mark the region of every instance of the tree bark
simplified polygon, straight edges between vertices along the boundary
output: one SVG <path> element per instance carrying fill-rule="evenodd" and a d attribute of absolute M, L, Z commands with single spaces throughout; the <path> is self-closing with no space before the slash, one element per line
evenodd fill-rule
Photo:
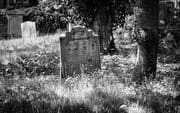
<path fill-rule="evenodd" d="M 98 9 L 97 14 L 94 20 L 93 25 L 93 29 L 97 34 L 98 32 L 100 44 L 100 50 L 103 54 L 106 51 L 109 45 L 111 33 L 111 21 L 110 8 L 110 4 L 106 4 L 104 5 L 103 5 Z"/>
<path fill-rule="evenodd" d="M 158 36 L 159 20 L 159 0 L 138 0 L 136 3 L 137 7 L 134 8 L 134 13 L 136 18 L 135 33 L 136 34 L 135 37 L 138 43 L 138 48 L 136 64 L 134 70 L 133 76 L 133 80 L 140 82 L 142 81 L 144 77 L 150 78 L 151 77 L 155 78 L 156 72 L 157 57 L 158 51 L 158 44 L 159 40 Z"/>

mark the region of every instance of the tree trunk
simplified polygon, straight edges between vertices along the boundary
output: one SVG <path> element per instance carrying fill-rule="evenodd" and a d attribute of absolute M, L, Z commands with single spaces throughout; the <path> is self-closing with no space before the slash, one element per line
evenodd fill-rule
<path fill-rule="evenodd" d="M 135 37 L 138 43 L 138 48 L 136 64 L 134 70 L 133 76 L 133 80 L 140 82 L 142 81 L 144 77 L 150 78 L 151 77 L 155 78 L 156 70 L 157 59 L 158 49 L 158 44 L 159 40 L 158 36 L 159 20 L 159 0 L 138 0 L 136 4 L 137 6 L 136 8 L 135 6 L 134 13 L 136 18 L 135 33 L 136 33 Z"/>
<path fill-rule="evenodd" d="M 111 23 L 110 8 L 109 10 L 108 6 L 104 5 L 105 6 L 101 5 L 104 7 L 99 8 L 99 11 L 98 11 L 95 19 L 94 20 L 93 25 L 93 29 L 97 34 L 98 32 L 100 44 L 100 50 L 103 54 L 106 51 L 109 45 L 111 33 Z"/>

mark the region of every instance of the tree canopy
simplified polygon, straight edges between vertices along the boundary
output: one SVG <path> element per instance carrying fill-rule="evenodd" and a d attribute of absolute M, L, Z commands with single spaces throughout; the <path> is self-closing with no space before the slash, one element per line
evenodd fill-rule
<path fill-rule="evenodd" d="M 124 23 L 124 19 L 127 14 L 132 14 L 133 11 L 131 7 L 132 5 L 132 4 L 131 0 L 106 0 L 106 2 L 104 2 L 104 0 L 73 0 L 69 0 L 71 1 L 71 5 L 77 10 L 76 12 L 78 16 L 77 18 L 81 20 L 88 26 L 90 26 L 95 18 L 99 10 L 100 9 L 104 7 L 108 8 L 109 12 L 109 13 L 112 18 L 113 27 L 117 26 L 118 25 L 122 25 Z"/>

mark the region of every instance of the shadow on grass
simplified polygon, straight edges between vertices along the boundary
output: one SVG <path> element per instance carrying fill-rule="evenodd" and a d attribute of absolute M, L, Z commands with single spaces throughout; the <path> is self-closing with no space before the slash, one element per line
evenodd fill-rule
<path fill-rule="evenodd" d="M 111 95 L 100 90 L 96 90 L 90 97 L 90 102 L 89 104 L 95 108 L 97 109 L 95 111 L 98 113 L 126 113 L 128 112 L 124 109 L 120 108 L 120 106 L 125 104 L 123 99 L 118 97 L 114 95 Z"/>
<path fill-rule="evenodd" d="M 162 54 L 163 53 L 159 54 L 159 56 L 158 60 L 160 63 L 164 63 L 168 64 L 173 63 L 180 63 L 180 59 L 179 61 L 180 57 L 179 55 L 171 54 L 166 54 L 164 53 Z"/>
<path fill-rule="evenodd" d="M 65 105 L 63 106 L 58 104 L 54 106 L 53 107 L 50 103 L 42 102 L 35 103 L 39 105 L 33 105 L 33 103 L 29 101 L 25 101 L 25 100 L 20 102 L 16 100 L 14 100 L 7 103 L 3 104 L 0 105 L 0 112 L 3 113 L 93 113 L 90 109 L 89 107 L 84 104 L 77 104 L 69 105 L 71 104 Z"/>
<path fill-rule="evenodd" d="M 77 102 L 72 99 L 68 97 L 68 98 L 59 97 L 52 92 L 49 93 L 51 94 L 43 94 L 43 93 L 37 98 L 33 100 L 29 101 L 27 100 L 29 99 L 12 98 L 6 102 L 2 103 L 0 103 L 0 113 L 128 113 L 123 109 L 118 108 L 123 104 L 123 100 L 117 97 L 115 97 L 100 90 L 97 90 L 91 95 L 87 97 L 88 99 L 87 98 L 88 101 Z"/>
<path fill-rule="evenodd" d="M 138 103 L 138 104 L 147 108 L 150 108 L 152 111 L 152 113 L 179 113 L 178 108 L 177 110 L 178 106 L 175 101 L 171 95 L 164 95 L 159 93 L 155 93 L 149 90 L 146 90 L 149 92 L 144 94 L 139 97 L 129 97 L 128 100 L 133 103 Z"/>

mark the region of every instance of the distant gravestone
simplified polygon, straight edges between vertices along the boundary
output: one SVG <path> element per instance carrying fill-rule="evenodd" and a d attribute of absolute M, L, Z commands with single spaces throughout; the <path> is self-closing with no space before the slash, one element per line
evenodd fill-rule
<path fill-rule="evenodd" d="M 1 16 L 0 19 L 0 39 L 5 39 L 7 37 L 8 31 L 8 20 L 6 16 Z"/>
<path fill-rule="evenodd" d="M 28 21 L 21 24 L 22 37 L 25 38 L 35 38 L 37 35 L 36 31 L 36 27 L 35 22 L 32 22 Z"/>
<path fill-rule="evenodd" d="M 21 24 L 23 21 L 23 14 L 25 14 L 21 11 L 15 10 L 11 10 L 13 11 L 9 11 L 7 12 L 8 18 L 8 35 L 12 38 L 16 38 L 21 37 Z"/>
<path fill-rule="evenodd" d="M 70 32 L 71 32 L 72 28 L 73 25 L 70 23 L 68 23 L 67 26 L 67 31 Z"/>
<path fill-rule="evenodd" d="M 60 64 L 62 67 L 62 74 L 71 76 L 74 74 L 89 73 L 94 71 L 95 70 L 100 68 L 100 61 L 99 42 L 98 37 L 97 35 L 93 35 L 93 32 L 81 26 L 77 26 L 72 28 L 71 32 L 66 32 L 66 34 L 65 38 L 61 37 L 60 38 L 60 46 L 61 50 L 60 59 L 62 63 L 62 65 Z"/>

